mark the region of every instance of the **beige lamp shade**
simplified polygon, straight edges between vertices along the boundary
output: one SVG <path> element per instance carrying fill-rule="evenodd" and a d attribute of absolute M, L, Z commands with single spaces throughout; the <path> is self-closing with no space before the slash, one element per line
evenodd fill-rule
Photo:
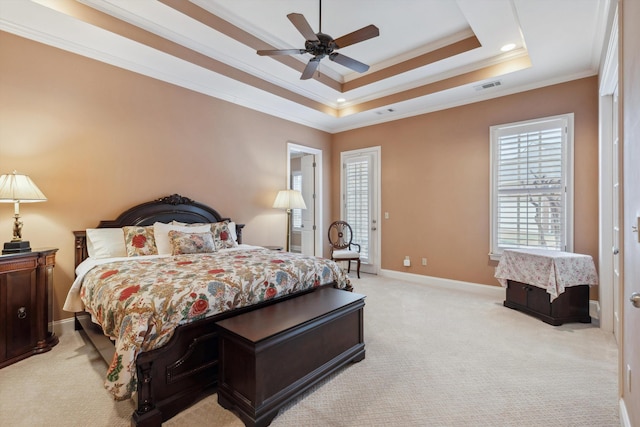
<path fill-rule="evenodd" d="M 280 190 L 273 204 L 273 208 L 286 209 L 287 215 L 287 226 L 286 247 L 286 251 L 289 251 L 291 230 L 291 209 L 306 209 L 306 205 L 300 191 L 294 190 Z"/>
<path fill-rule="evenodd" d="M 301 192 L 296 190 L 280 190 L 274 202 L 273 207 L 283 209 L 306 209 L 306 205 L 302 196 Z"/>
<path fill-rule="evenodd" d="M 19 202 L 20 203 L 38 202 L 47 201 L 46 197 L 33 181 L 26 175 L 21 175 L 15 171 L 11 174 L 7 174 L 0 176 L 0 202 L 11 203 Z"/>

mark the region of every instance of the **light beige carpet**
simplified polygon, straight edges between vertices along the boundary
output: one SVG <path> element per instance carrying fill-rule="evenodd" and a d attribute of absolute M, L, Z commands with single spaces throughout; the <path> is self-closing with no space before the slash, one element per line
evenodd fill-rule
<path fill-rule="evenodd" d="M 526 315 L 502 306 L 502 300 L 474 292 L 464 292 L 364 275 L 362 279 L 353 279 L 355 291 L 366 295 L 365 320 L 366 360 L 345 368 L 281 411 L 271 426 L 316 426 L 321 427 L 344 426 L 589 426 L 608 427 L 619 426 L 617 390 L 617 349 L 612 336 L 592 325 L 575 323 L 554 327 Z M 133 406 L 130 402 L 114 402 L 102 387 L 106 365 L 78 332 L 60 337 L 60 344 L 50 352 L 32 357 L 0 370 L 0 426 L 128 426 Z M 206 426 L 242 427 L 242 423 L 235 415 L 217 405 L 216 395 L 211 395 L 167 422 L 166 426 Z"/>

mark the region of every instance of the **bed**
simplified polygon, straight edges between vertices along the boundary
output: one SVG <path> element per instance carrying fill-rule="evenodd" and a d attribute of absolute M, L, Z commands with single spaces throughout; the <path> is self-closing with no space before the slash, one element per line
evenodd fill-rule
<path fill-rule="evenodd" d="M 330 260 L 249 246 L 242 243 L 243 226 L 223 217 L 214 209 L 185 197 L 176 194 L 132 207 L 113 220 L 100 222 L 96 230 L 109 233 L 122 229 L 128 256 L 113 257 L 113 251 L 102 260 L 97 254 L 101 249 L 91 245 L 95 229 L 75 231 L 75 260 L 78 277 L 65 301 L 65 309 L 76 312 L 76 326 L 84 331 L 109 365 L 105 385 L 116 399 L 135 398 L 137 407 L 132 416 L 132 425 L 145 426 L 159 425 L 207 394 L 215 392 L 218 384 L 218 332 L 215 324 L 220 320 L 304 294 L 327 285 L 351 291 L 349 279 L 336 263 Z M 145 252 L 154 236 L 151 230 L 155 230 L 157 255 Z M 171 255 L 166 255 L 166 230 L 171 242 Z M 86 312 L 79 312 L 79 297 Z M 204 225 L 210 229 L 212 233 L 202 231 Z M 139 239 L 146 232 L 148 240 Z"/>

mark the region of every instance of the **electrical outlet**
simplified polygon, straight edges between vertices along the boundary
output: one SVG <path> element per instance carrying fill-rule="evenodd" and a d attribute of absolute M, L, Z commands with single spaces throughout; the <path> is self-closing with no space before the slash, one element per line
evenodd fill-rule
<path fill-rule="evenodd" d="M 403 262 L 403 265 L 406 267 L 410 267 L 411 263 L 410 262 L 410 258 L 409 256 L 405 256 L 405 258 Z"/>
<path fill-rule="evenodd" d="M 389 219 L 390 215 L 389 217 L 389 212 L 385 212 L 384 214 L 384 218 L 387 219 Z"/>
<path fill-rule="evenodd" d="M 422 266 L 426 266 L 427 264 L 427 258 L 422 258 Z"/>

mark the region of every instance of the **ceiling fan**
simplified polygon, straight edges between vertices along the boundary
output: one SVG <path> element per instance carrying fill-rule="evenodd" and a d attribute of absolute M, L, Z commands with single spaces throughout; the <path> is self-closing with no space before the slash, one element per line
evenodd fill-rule
<path fill-rule="evenodd" d="M 306 40 L 304 49 L 290 49 L 258 50 L 257 54 L 263 56 L 300 54 L 308 53 L 314 56 L 312 57 L 307 64 L 300 78 L 302 81 L 311 78 L 316 70 L 322 58 L 328 56 L 330 60 L 353 70 L 361 73 L 365 72 L 369 69 L 368 65 L 351 58 L 345 55 L 335 52 L 335 50 L 379 36 L 379 29 L 374 25 L 369 25 L 350 33 L 335 39 L 326 34 L 322 33 L 322 6 L 320 1 L 320 12 L 319 33 L 314 33 L 310 25 L 304 16 L 298 13 L 291 13 L 286 16 Z"/>

